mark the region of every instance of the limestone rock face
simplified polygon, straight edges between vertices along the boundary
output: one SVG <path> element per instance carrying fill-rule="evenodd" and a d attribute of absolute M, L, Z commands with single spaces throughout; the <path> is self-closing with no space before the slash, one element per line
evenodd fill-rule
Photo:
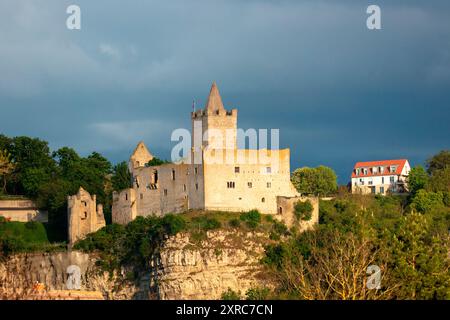
<path fill-rule="evenodd" d="M 263 286 L 270 286 L 260 262 L 264 252 L 264 244 L 268 242 L 267 235 L 263 234 L 222 231 L 211 231 L 207 233 L 207 238 L 199 243 L 193 244 L 189 234 L 182 233 L 167 240 L 162 249 L 156 275 L 160 299 L 220 299 L 222 294 L 229 289 L 244 295 L 248 289 Z"/>
<path fill-rule="evenodd" d="M 15 255 L 0 263 L 0 298 L 2 293 L 26 291 L 38 282 L 44 285 L 46 290 L 67 290 L 68 266 L 75 265 L 80 268 L 81 282 L 81 290 L 101 292 L 105 299 L 121 300 L 128 299 L 220 299 L 223 293 L 230 289 L 244 296 L 248 289 L 263 286 L 271 287 L 260 261 L 264 253 L 264 246 L 269 240 L 267 234 L 259 233 L 217 230 L 208 232 L 204 239 L 194 241 L 190 233 L 182 233 L 166 239 L 153 263 L 152 268 L 141 273 L 134 282 L 124 280 L 127 270 L 111 275 L 96 266 L 97 256 L 76 251 L 53 253 L 29 253 Z"/>
<path fill-rule="evenodd" d="M 97 260 L 95 256 L 80 252 L 74 251 L 69 252 L 47 253 L 30 253 L 14 255 L 5 261 L 0 263 L 0 291 L 7 293 L 17 292 L 25 292 L 31 289 L 37 283 L 43 284 L 46 291 L 57 290 L 68 290 L 67 281 L 69 276 L 67 272 L 67 268 L 74 265 L 80 268 L 81 284 L 81 290 L 101 292 L 106 299 L 127 299 L 142 298 L 140 287 L 133 284 L 129 284 L 121 286 L 117 285 L 117 276 L 110 277 L 109 273 L 101 271 L 95 264 Z"/>

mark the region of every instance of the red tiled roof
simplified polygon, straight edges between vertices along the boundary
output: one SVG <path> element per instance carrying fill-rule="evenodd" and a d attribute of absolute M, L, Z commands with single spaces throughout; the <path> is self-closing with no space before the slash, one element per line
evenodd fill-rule
<path fill-rule="evenodd" d="M 381 176 L 386 175 L 400 175 L 403 169 L 403 168 L 407 161 L 407 159 L 399 159 L 397 160 L 383 160 L 379 161 L 357 162 L 355 165 L 351 176 L 352 178 L 359 177 Z M 362 169 L 360 168 L 366 168 L 369 170 L 365 176 L 361 171 L 359 175 L 356 175 L 356 168 Z M 375 174 L 371 171 L 373 167 L 384 167 L 384 172 L 380 174 L 379 170 Z M 393 165 L 397 166 L 395 173 L 390 171 L 390 166 L 394 166 Z"/>

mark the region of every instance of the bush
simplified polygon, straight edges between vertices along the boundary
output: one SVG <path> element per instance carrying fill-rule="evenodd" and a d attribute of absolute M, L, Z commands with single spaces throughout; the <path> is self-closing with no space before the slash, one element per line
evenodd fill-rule
<path fill-rule="evenodd" d="M 311 219 L 312 215 L 313 207 L 310 201 L 308 200 L 304 202 L 300 201 L 297 201 L 294 206 L 294 213 L 297 219 L 299 220 L 308 221 Z"/>
<path fill-rule="evenodd" d="M 250 288 L 246 293 L 246 299 L 249 300 L 267 300 L 269 296 L 270 292 L 270 289 L 266 288 Z"/>
<path fill-rule="evenodd" d="M 234 228 L 238 228 L 240 225 L 240 221 L 237 219 L 232 219 L 229 221 L 229 225 Z"/>
<path fill-rule="evenodd" d="M 185 229 L 186 225 L 185 221 L 182 216 L 178 215 L 168 214 L 162 218 L 150 216 L 144 218 L 140 216 L 125 226 L 116 224 L 108 225 L 96 232 L 89 234 L 85 239 L 78 241 L 73 248 L 89 252 L 94 251 L 99 252 L 100 258 L 97 264 L 104 270 L 111 272 L 125 265 L 133 266 L 135 272 L 148 268 L 154 254 L 164 240 L 167 235 L 173 235 Z"/>
<path fill-rule="evenodd" d="M 416 194 L 412 200 L 412 207 L 419 212 L 423 213 L 431 211 L 439 208 L 443 206 L 443 202 L 444 198 L 442 192 L 428 192 L 424 190 L 419 190 Z"/>
<path fill-rule="evenodd" d="M 217 229 L 221 227 L 221 222 L 214 218 L 210 218 L 206 216 L 199 216 L 201 217 L 196 217 L 192 219 L 192 221 L 193 225 L 197 227 L 201 230 L 206 231 Z"/>
<path fill-rule="evenodd" d="M 258 210 L 255 209 L 248 212 L 240 214 L 240 220 L 244 221 L 249 228 L 254 229 L 261 223 L 261 215 Z"/>
<path fill-rule="evenodd" d="M 226 292 L 222 293 L 221 298 L 223 300 L 240 300 L 240 294 L 234 291 L 230 288 L 228 288 L 228 290 Z"/>

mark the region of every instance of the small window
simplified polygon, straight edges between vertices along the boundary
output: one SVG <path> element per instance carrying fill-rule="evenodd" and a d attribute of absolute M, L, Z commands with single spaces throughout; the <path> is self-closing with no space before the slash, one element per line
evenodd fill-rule
<path fill-rule="evenodd" d="M 381 182 L 382 180 L 382 184 L 386 183 L 384 181 L 384 177 L 382 177 Z"/>
<path fill-rule="evenodd" d="M 263 197 L 261 200 L 262 204 L 263 203 L 265 202 L 265 198 Z"/>
<path fill-rule="evenodd" d="M 271 167 L 266 167 L 266 173 L 271 173 L 272 172 Z"/>
<path fill-rule="evenodd" d="M 87 215 L 88 215 L 86 211 L 85 211 L 82 216 L 81 219 L 82 220 L 86 220 L 87 219 Z"/>
<path fill-rule="evenodd" d="M 364 170 L 364 175 L 367 175 L 368 173 L 368 172 L 367 168 L 362 169 Z"/>
<path fill-rule="evenodd" d="M 175 180 L 175 171 L 176 170 L 172 169 L 172 180 Z"/>
<path fill-rule="evenodd" d="M 128 198 L 128 194 L 125 194 L 125 199 L 127 202 Z"/>
<path fill-rule="evenodd" d="M 395 176 L 390 176 L 390 182 L 393 183 L 395 182 Z"/>
<path fill-rule="evenodd" d="M 141 201 L 143 198 L 143 194 L 141 192 L 140 197 Z"/>
<path fill-rule="evenodd" d="M 271 188 L 271 182 L 267 182 L 267 188 Z"/>
<path fill-rule="evenodd" d="M 384 188 L 385 187 L 380 187 L 380 193 L 383 194 L 385 193 Z"/>
<path fill-rule="evenodd" d="M 198 184 L 197 182 L 195 185 L 196 190 L 198 190 L 199 189 Z"/>
<path fill-rule="evenodd" d="M 194 169 L 194 174 L 197 175 L 198 173 L 198 169 L 196 166 Z"/>
<path fill-rule="evenodd" d="M 167 189 L 164 189 L 164 196 L 167 196 L 168 194 L 168 193 Z"/>
<path fill-rule="evenodd" d="M 252 182 L 248 182 L 248 188 L 252 188 Z"/>
<path fill-rule="evenodd" d="M 184 184 L 183 187 L 183 191 L 186 192 L 187 188 L 186 189 L 186 184 Z"/>
<path fill-rule="evenodd" d="M 234 170 L 235 168 L 235 173 L 240 173 L 240 167 L 235 167 Z"/>
<path fill-rule="evenodd" d="M 278 212 L 280 214 L 284 213 L 283 212 L 283 211 L 282 207 L 279 207 Z"/>
<path fill-rule="evenodd" d="M 227 188 L 232 189 L 230 188 L 235 188 L 235 182 L 231 181 L 232 182 L 227 182 Z"/>

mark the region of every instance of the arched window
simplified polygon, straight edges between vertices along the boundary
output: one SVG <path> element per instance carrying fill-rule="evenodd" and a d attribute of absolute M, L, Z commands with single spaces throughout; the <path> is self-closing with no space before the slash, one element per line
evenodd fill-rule
<path fill-rule="evenodd" d="M 283 213 L 283 211 L 282 207 L 279 207 L 278 213 L 281 214 Z"/>
<path fill-rule="evenodd" d="M 153 172 L 153 183 L 155 183 L 155 185 L 158 181 L 158 172 L 159 171 L 155 170 Z"/>
<path fill-rule="evenodd" d="M 264 196 L 261 200 L 261 202 L 263 202 L 264 204 L 265 200 L 265 199 Z"/>

